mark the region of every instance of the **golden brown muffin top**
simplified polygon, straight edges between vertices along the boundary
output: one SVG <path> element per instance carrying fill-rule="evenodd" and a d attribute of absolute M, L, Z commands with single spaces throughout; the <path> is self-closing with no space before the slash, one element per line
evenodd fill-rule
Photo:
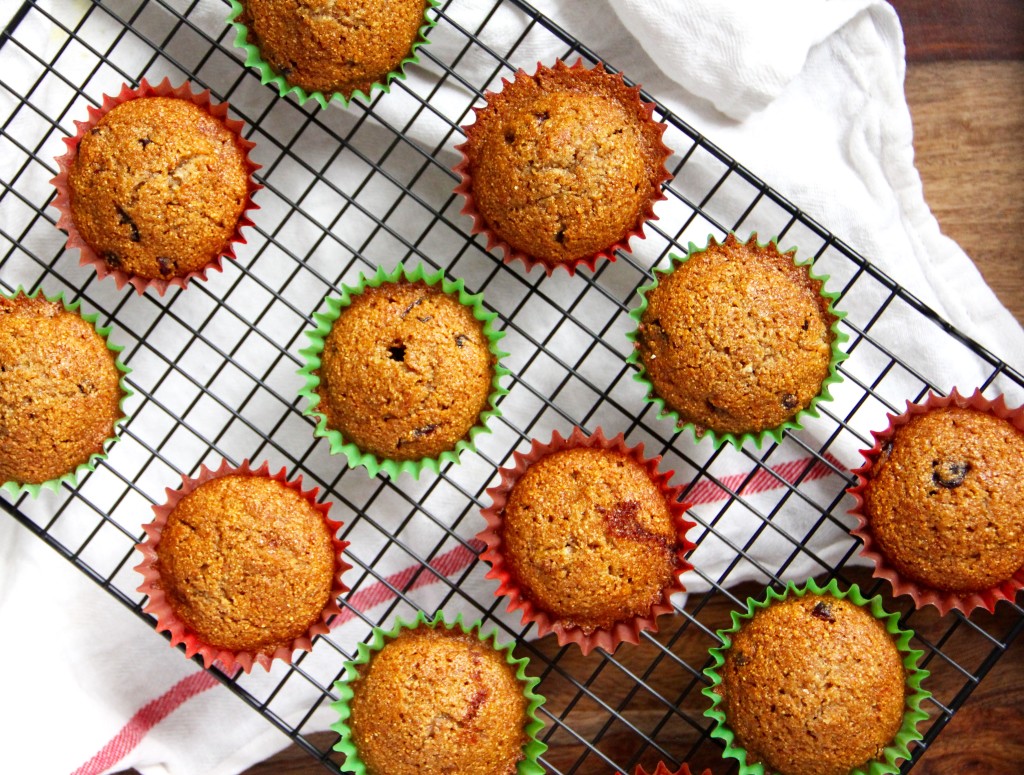
<path fill-rule="evenodd" d="M 588 632 L 647 614 L 672 582 L 677 563 L 678 536 L 663 492 L 651 479 L 646 468 L 628 455 L 612 450 L 581 447 L 557 451 L 533 463 L 514 484 L 505 506 L 501 531 L 505 561 L 525 595 L 539 608 L 567 626 L 577 626 Z"/>
<path fill-rule="evenodd" d="M 911 418 L 907 424 L 898 426 L 866 477 L 863 510 L 879 549 L 902 575 L 927 586 L 955 593 L 985 590 L 1014 575 L 1024 562 L 1024 434 L 1007 421 L 982 411 L 952 407 L 933 410 Z"/>
<path fill-rule="evenodd" d="M 403 631 L 372 657 L 368 665 L 360 668 L 361 677 L 352 682 L 349 724 L 353 742 L 370 775 L 439 775 L 452 772 L 461 775 L 508 775 L 516 772 L 517 764 L 523 757 L 527 704 L 523 688 L 502 652 L 461 631 L 423 626 Z"/>
<path fill-rule="evenodd" d="M 169 514 L 156 548 L 159 582 L 174 613 L 207 644 L 227 650 L 272 654 L 278 647 L 288 647 L 314 624 L 328 605 L 336 571 L 336 558 L 329 528 L 322 515 L 306 497 L 277 480 L 263 476 L 229 475 L 207 481 L 180 500 Z"/>
<path fill-rule="evenodd" d="M 437 287 L 425 283 L 400 281 L 367 288 L 342 310 L 325 340 L 319 372 L 319 410 L 327 417 L 327 425 L 364 451 L 385 459 L 406 460 L 433 458 L 465 439 L 488 406 L 495 361 L 481 323 L 471 309 Z"/>
<path fill-rule="evenodd" d="M 706 250 L 675 266 L 647 296 L 648 305 L 641 318 L 636 343 L 646 375 L 657 394 L 684 422 L 693 424 L 699 432 L 710 429 L 720 433 L 754 433 L 778 427 L 811 404 L 829 373 L 835 315 L 828 311 L 829 300 L 821 295 L 822 281 L 810 279 L 807 266 L 795 266 L 791 254 L 781 254 L 773 243 L 761 248 L 753 237 L 744 245 L 731 233 L 721 245 L 712 240 Z"/>
<path fill-rule="evenodd" d="M 425 22 L 426 3 L 421 0 L 247 0 L 242 0 L 243 10 L 239 20 L 249 31 L 248 41 L 258 47 L 264 60 L 291 85 L 298 86 L 308 92 L 319 91 L 328 96 L 336 92 L 348 98 L 357 90 L 368 93 L 371 85 L 380 82 L 408 56 Z"/>
<path fill-rule="evenodd" d="M 493 231 L 513 247 L 533 257 L 553 262 L 572 261 L 590 256 L 623 240 L 646 220 L 666 174 L 663 166 L 666 154 L 661 138 L 664 127 L 647 116 L 635 90 L 626 87 L 619 76 L 598 69 L 569 68 L 559 62 L 555 68 L 541 67 L 533 77 L 521 72 L 501 92 L 488 96 L 488 105 L 478 112 L 476 123 L 467 129 L 466 152 L 475 207 Z"/>
<path fill-rule="evenodd" d="M 736 744 L 748 751 L 747 763 L 762 762 L 767 771 L 798 775 L 845 775 L 852 769 L 880 757 L 902 726 L 907 681 L 901 653 L 883 623 L 858 605 L 827 595 L 792 596 L 759 611 L 734 634 L 731 647 L 725 651 L 719 690 L 727 725 L 736 735 Z"/>
<path fill-rule="evenodd" d="M 239 144 L 237 134 L 226 127 L 222 121 L 186 99 L 153 96 L 134 99 L 116 106 L 82 137 L 68 176 L 73 223 L 82 237 L 111 268 L 145 278 L 178 278 L 203 268 L 228 248 L 248 199 L 248 175 L 245 152 Z"/>
<path fill-rule="evenodd" d="M 95 454 L 103 452 L 104 442 L 115 434 L 115 424 L 122 416 L 119 405 L 123 395 L 115 356 L 94 327 L 59 303 L 20 294 L 13 298 L 0 297 L 0 482 L 12 481 L 22 484 L 39 484 L 72 472 Z"/>

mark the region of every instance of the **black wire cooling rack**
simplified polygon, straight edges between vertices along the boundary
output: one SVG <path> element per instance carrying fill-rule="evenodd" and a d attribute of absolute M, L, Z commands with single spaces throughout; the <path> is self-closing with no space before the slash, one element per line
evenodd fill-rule
<path fill-rule="evenodd" d="M 834 236 L 660 105 L 654 115 L 667 123 L 673 179 L 637 252 L 571 278 L 505 265 L 470 236 L 454 187 L 455 144 L 483 92 L 519 66 L 534 67 L 521 53 L 539 43 L 591 64 L 599 57 L 520 0 L 499 0 L 483 12 L 449 1 L 435 10 L 438 24 L 409 77 L 369 104 L 322 110 L 278 98 L 244 67 L 223 16 L 211 25 L 209 3 L 163 0 L 78 3 L 35 0 L 23 4 L 0 38 L 0 285 L 64 292 L 114 327 L 135 393 L 130 420 L 108 459 L 74 488 L 1 502 L 9 513 L 143 619 L 132 547 L 164 491 L 204 462 L 266 460 L 319 486 L 351 543 L 343 624 L 288 666 L 237 678 L 210 672 L 331 770 L 341 762 L 323 735 L 342 662 L 371 627 L 426 607 L 488 620 L 531 661 L 530 673 L 542 676 L 547 768 L 553 772 L 610 772 L 656 761 L 712 763 L 721 755 L 702 714 L 705 654 L 718 641 L 704 611 L 713 594 L 727 595 L 739 579 L 777 585 L 797 573 L 846 580 L 858 543 L 848 535 L 848 468 L 889 412 L 933 389 L 976 387 L 1024 401 L 1022 375 L 953 329 Z M 687 489 L 698 544 L 687 586 L 701 590 L 639 645 L 589 657 L 540 641 L 505 613 L 477 557 L 484 491 L 515 449 L 575 425 L 620 433 L 661 455 Z M 777 235 L 831 276 L 828 288 L 841 291 L 850 358 L 840 368 L 844 381 L 818 419 L 765 449 L 713 450 L 657 421 L 626 366 L 628 313 L 653 266 L 693 242 L 731 230 Z M 420 481 L 373 479 L 331 457 L 301 413 L 296 372 L 312 313 L 341 283 L 401 260 L 425 262 L 467 282 L 498 314 L 513 375 L 493 429 L 462 461 Z M 122 84 L 166 76 L 208 88 L 246 122 L 263 186 L 248 243 L 222 273 L 163 297 L 120 291 L 64 251 L 48 182 L 75 120 Z M 1011 603 L 1011 615 L 936 616 L 887 597 L 887 607 L 901 609 L 931 672 L 954 676 L 957 690 L 929 701 L 925 737 L 903 769 L 908 771 L 1024 626 L 1024 609 Z M 908 322 L 949 363 L 961 364 L 953 382 L 941 382 L 931 360 L 898 333 Z M 485 44 L 500 23 L 502 49 Z"/>

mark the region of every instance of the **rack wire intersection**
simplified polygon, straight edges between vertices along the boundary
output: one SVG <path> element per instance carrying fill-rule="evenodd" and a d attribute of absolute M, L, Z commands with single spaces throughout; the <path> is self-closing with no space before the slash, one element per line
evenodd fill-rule
<path fill-rule="evenodd" d="M 870 446 L 869 431 L 931 388 L 947 393 L 953 384 L 934 384 L 928 360 L 902 346 L 894 330 L 908 314 L 964 369 L 964 379 L 1012 402 L 1024 401 L 1023 376 L 951 327 L 828 231 L 659 104 L 654 117 L 667 123 L 673 179 L 636 251 L 569 279 L 505 265 L 472 237 L 454 188 L 455 145 L 484 91 L 530 63 L 520 52 L 537 42 L 557 46 L 564 60 L 600 58 L 521 0 L 496 0 L 485 13 L 450 0 L 435 10 L 438 22 L 409 77 L 367 105 L 322 110 L 280 99 L 244 67 L 227 24 L 210 24 L 210 4 L 197 0 L 27 1 L 0 36 L 0 287 L 61 290 L 114 327 L 136 393 L 129 422 L 109 458 L 72 490 L 0 501 L 7 511 L 142 619 L 132 548 L 164 491 L 204 463 L 265 459 L 320 487 L 350 544 L 349 593 L 335 629 L 292 665 L 249 676 L 212 675 L 333 771 L 341 762 L 324 730 L 342 663 L 371 629 L 422 608 L 484 619 L 531 660 L 531 673 L 542 677 L 545 765 L 553 773 L 624 771 L 661 760 L 704 766 L 721 762 L 700 695 L 707 650 L 718 642 L 707 605 L 716 594 L 742 605 L 732 588 L 741 580 L 778 585 L 800 568 L 820 578 L 867 578 L 852 567 L 858 544 L 849 534 L 850 451 Z M 515 449 L 575 425 L 624 433 L 676 472 L 698 525 L 685 605 L 638 646 L 581 658 L 576 650 L 530 639 L 530 630 L 505 614 L 477 557 L 485 491 Z M 644 404 L 624 360 L 636 290 L 670 254 L 732 230 L 776 235 L 830 276 L 829 286 L 860 311 L 843 321 L 851 357 L 839 368 L 845 379 L 818 419 L 761 450 L 712 449 L 675 433 Z M 419 481 L 373 479 L 343 466 L 314 435 L 298 398 L 299 351 L 322 299 L 359 275 L 401 261 L 421 262 L 460 278 L 498 314 L 513 376 L 493 433 L 479 438 L 477 452 Z M 223 273 L 162 297 L 118 291 L 64 251 L 48 182 L 75 120 L 123 84 L 166 76 L 208 88 L 244 121 L 261 169 L 255 228 Z M 936 616 L 887 597 L 887 606 L 900 609 L 929 670 L 955 676 L 959 690 L 933 699 L 908 772 L 1024 626 L 1024 608 L 1012 603 L 1012 615 Z M 503 24 L 502 50 L 484 42 L 496 24 Z M 887 586 L 868 581 L 867 592 L 890 594 Z"/>

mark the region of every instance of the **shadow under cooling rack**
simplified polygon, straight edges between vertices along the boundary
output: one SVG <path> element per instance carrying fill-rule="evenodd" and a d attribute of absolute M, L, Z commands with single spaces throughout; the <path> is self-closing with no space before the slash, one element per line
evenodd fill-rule
<path fill-rule="evenodd" d="M 243 65 L 225 18 L 228 6 L 180 0 L 86 3 L 26 2 L 0 37 L 0 286 L 64 292 L 112 326 L 135 393 L 128 423 L 108 459 L 74 489 L 1 502 L 7 511 L 140 617 L 139 638 L 148 637 L 132 549 L 163 491 L 203 464 L 265 460 L 320 487 L 351 546 L 343 613 L 310 652 L 265 674 L 215 677 L 332 770 L 341 762 L 322 734 L 343 662 L 372 628 L 421 609 L 484 619 L 531 660 L 530 673 L 542 677 L 547 769 L 556 773 L 615 771 L 663 760 L 704 766 L 720 762 L 720 746 L 709 738 L 701 672 L 721 622 L 708 613 L 715 598 L 742 605 L 730 590 L 741 582 L 778 585 L 791 578 L 867 578 L 851 565 L 859 544 L 849 534 L 849 469 L 890 412 L 932 390 L 971 385 L 1021 404 L 1024 378 L 952 328 L 869 263 L 659 104 L 654 117 L 666 121 L 672 179 L 643 243 L 593 272 L 547 277 L 504 264 L 470 236 L 454 186 L 455 145 L 485 89 L 495 89 L 537 50 L 593 64 L 600 58 L 521 1 L 441 5 L 419 66 L 368 105 L 322 110 L 280 99 Z M 517 448 L 573 426 L 624 434 L 675 471 L 697 524 L 687 602 L 637 646 L 589 656 L 539 640 L 504 611 L 477 557 L 486 489 Z M 843 381 L 817 418 L 760 451 L 696 444 L 655 418 L 624 362 L 636 290 L 670 254 L 732 230 L 777 235 L 782 246 L 797 245 L 839 293 L 850 357 L 841 367 Z M 346 468 L 315 438 L 297 397 L 304 332 L 324 299 L 358 274 L 417 260 L 464 280 L 497 314 L 512 375 L 493 433 L 480 437 L 477 452 L 419 481 L 376 479 Z M 166 76 L 208 88 L 244 120 L 263 186 L 247 243 L 221 273 L 163 297 L 118 291 L 65 251 L 50 203 L 56 157 L 88 106 L 144 77 L 155 82 Z M 908 771 L 1024 626 L 1024 610 L 1014 603 L 1011 615 L 936 616 L 887 597 L 926 654 L 925 666 L 957 689 L 928 703 L 929 719 Z M 900 334 L 908 320 L 960 370 L 955 383 L 939 384 L 930 362 Z M 889 594 L 888 587 L 868 580 L 868 591 Z"/>

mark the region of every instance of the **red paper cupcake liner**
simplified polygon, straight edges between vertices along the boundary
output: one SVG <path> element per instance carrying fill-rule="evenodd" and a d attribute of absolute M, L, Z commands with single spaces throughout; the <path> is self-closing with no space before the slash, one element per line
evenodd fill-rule
<path fill-rule="evenodd" d="M 154 521 L 143 527 L 147 537 L 135 547 L 143 556 L 143 561 L 134 568 L 145 578 L 137 590 L 150 598 L 142 610 L 156 618 L 156 630 L 169 632 L 171 646 L 184 644 L 186 657 L 191 658 L 199 653 L 207 669 L 217 663 L 223 672 L 230 674 L 239 668 L 248 673 L 256 662 L 268 671 L 274 658 L 290 664 L 293 652 L 310 650 L 314 636 L 329 633 L 328 620 L 341 612 L 338 599 L 350 590 L 342 581 L 342 575 L 353 567 L 344 560 L 343 553 L 350 543 L 337 539 L 337 532 L 343 525 L 327 516 L 331 504 L 315 501 L 320 488 L 302 490 L 302 476 L 289 482 L 284 468 L 275 474 L 269 473 L 269 464 L 265 462 L 255 470 L 246 459 L 237 468 L 224 460 L 218 469 L 212 470 L 203 465 L 195 478 L 182 477 L 182 486 L 176 490 L 166 488 L 167 502 L 154 506 Z M 156 549 L 169 515 L 182 499 L 206 482 L 228 475 L 263 477 L 279 482 L 306 498 L 322 516 L 330 532 L 336 560 L 332 588 L 328 602 L 319 620 L 313 623 L 305 634 L 294 639 L 289 647 L 280 647 L 272 653 L 228 650 L 206 643 L 174 613 L 161 586 Z"/>
<path fill-rule="evenodd" d="M 698 775 L 692 772 L 687 763 L 682 764 L 678 770 L 672 771 L 663 762 L 659 762 L 655 770 L 649 775 Z M 633 775 L 648 775 L 647 771 L 642 766 L 637 765 Z M 711 769 L 704 769 L 699 775 L 711 775 Z M 617 775 L 624 775 L 621 772 Z"/>
<path fill-rule="evenodd" d="M 487 525 L 476 537 L 487 545 L 480 557 L 492 567 L 485 577 L 498 580 L 499 585 L 495 592 L 496 597 L 508 596 L 508 612 L 522 611 L 521 624 L 536 623 L 539 638 L 553 632 L 561 646 L 576 642 L 585 656 L 598 646 L 611 654 L 621 642 L 637 644 L 643 631 L 657 632 L 656 617 L 672 612 L 671 595 L 685 591 L 681 576 L 693 567 L 685 557 L 696 545 L 686 539 L 686 532 L 697 524 L 687 520 L 685 514 L 690 505 L 679 500 L 684 487 L 668 485 L 675 471 L 659 472 L 658 467 L 662 457 L 647 458 L 643 457 L 643 443 L 633 447 L 626 446 L 622 433 L 608 440 L 599 426 L 590 437 L 578 427 L 565 439 L 556 430 L 547 444 L 535 439 L 527 453 L 513 452 L 514 466 L 499 469 L 500 485 L 486 490 L 493 503 L 481 511 Z M 564 624 L 555 616 L 537 607 L 521 589 L 504 559 L 502 529 L 505 505 L 514 485 L 531 464 L 558 451 L 578 447 L 605 449 L 625 454 L 646 468 L 650 477 L 666 498 L 679 543 L 676 553 L 678 565 L 672 574 L 672 583 L 663 589 L 661 599 L 652 606 L 649 614 L 615 623 L 611 628 L 599 628 L 588 634 L 580 626 Z"/>
<path fill-rule="evenodd" d="M 1024 406 L 1013 409 L 1008 407 L 1002 394 L 993 400 L 986 399 L 978 389 L 971 396 L 963 396 L 955 387 L 946 398 L 930 392 L 920 404 L 907 401 L 907 410 L 898 416 L 887 412 L 889 424 L 885 430 L 872 432 L 875 442 L 871 449 L 860 451 L 866 463 L 851 472 L 857 476 L 857 484 L 846 491 L 855 498 L 855 507 L 848 512 L 857 518 L 858 526 L 850 532 L 864 543 L 859 554 L 874 563 L 873 576 L 890 581 L 894 595 L 908 595 L 913 599 L 915 606 L 934 605 L 942 616 L 954 609 L 966 614 L 979 607 L 993 612 L 997 602 L 1001 600 L 1013 601 L 1018 591 L 1024 587 L 1024 567 L 1019 568 L 1014 575 L 997 585 L 982 591 L 959 593 L 936 589 L 907 578 L 891 565 L 875 540 L 870 527 L 870 520 L 864 513 L 864 490 L 869 480 L 869 473 L 879 458 L 884 443 L 892 438 L 897 428 L 907 424 L 914 417 L 936 410 L 951 407 L 981 411 L 1007 421 L 1019 430 L 1024 431 Z"/>
<path fill-rule="evenodd" d="M 263 187 L 254 181 L 253 173 L 262 167 L 251 160 L 249 152 L 256 144 L 242 136 L 243 121 L 228 118 L 229 103 L 214 103 L 208 89 L 198 94 L 192 93 L 188 80 L 177 87 L 172 87 L 167 77 L 153 87 L 144 77 L 136 90 L 125 84 L 116 96 L 103 95 L 103 102 L 100 108 L 88 107 L 88 121 L 75 121 L 78 131 L 76 135 L 63 140 L 68 150 L 64 155 L 56 158 L 59 173 L 50 181 L 57 191 L 52 204 L 61 214 L 55 226 L 67 233 L 66 249 L 80 249 L 80 266 L 94 266 L 100 280 L 111 275 L 119 289 L 130 283 L 140 295 L 148 288 L 154 288 L 162 297 L 172 285 L 185 289 L 192 279 L 206 280 L 209 270 L 223 271 L 223 258 L 236 259 L 234 244 L 245 244 L 246 240 L 241 231 L 242 227 L 255 225 L 248 215 L 249 210 L 259 209 L 252 199 L 254 193 Z M 244 153 L 247 172 L 247 199 L 236 225 L 234 233 L 223 250 L 202 268 L 177 277 L 167 279 L 141 277 L 111 267 L 82 237 L 75 226 L 71 211 L 68 175 L 77 156 L 78 146 L 85 133 L 97 125 L 104 116 L 117 106 L 135 99 L 154 96 L 171 97 L 188 100 L 222 122 L 225 127 L 237 135 L 238 144 Z"/>
<path fill-rule="evenodd" d="M 645 102 L 640 98 L 640 86 L 627 87 L 620 72 L 616 75 L 622 84 L 624 93 L 631 93 L 640 120 L 658 127 L 659 174 L 655 184 L 656 195 L 649 200 L 638 223 L 616 242 L 588 256 L 566 261 L 555 261 L 533 256 L 511 245 L 492 230 L 477 209 L 473 194 L 470 164 L 466 151 L 480 125 L 479 118 L 501 92 L 485 91 L 483 95 L 487 105 L 472 108 L 478 121 L 462 128 L 468 139 L 455 147 L 462 157 L 453 170 L 460 176 L 460 182 L 453 191 L 466 199 L 461 213 L 473 218 L 472 234 L 484 234 L 487 242 L 486 249 L 501 248 L 504 263 L 511 264 L 517 259 L 523 263 L 527 271 L 539 265 L 549 277 L 556 268 L 563 268 L 572 276 L 581 264 L 594 271 L 599 259 L 616 260 L 616 250 L 631 254 L 632 250 L 628 243 L 632 238 L 645 239 L 644 226 L 648 221 L 659 220 L 653 209 L 656 202 L 666 199 L 661 186 L 673 177 L 664 164 L 673 152 L 661 139 L 668 125 L 653 120 L 654 104 Z M 539 62 L 533 76 L 520 69 L 516 71 L 513 81 L 502 78 L 502 90 L 516 82 L 531 80 L 544 70 L 559 70 L 591 72 L 579 58 L 571 67 L 559 59 L 551 69 Z M 604 71 L 603 65 L 599 63 L 592 69 Z"/>

